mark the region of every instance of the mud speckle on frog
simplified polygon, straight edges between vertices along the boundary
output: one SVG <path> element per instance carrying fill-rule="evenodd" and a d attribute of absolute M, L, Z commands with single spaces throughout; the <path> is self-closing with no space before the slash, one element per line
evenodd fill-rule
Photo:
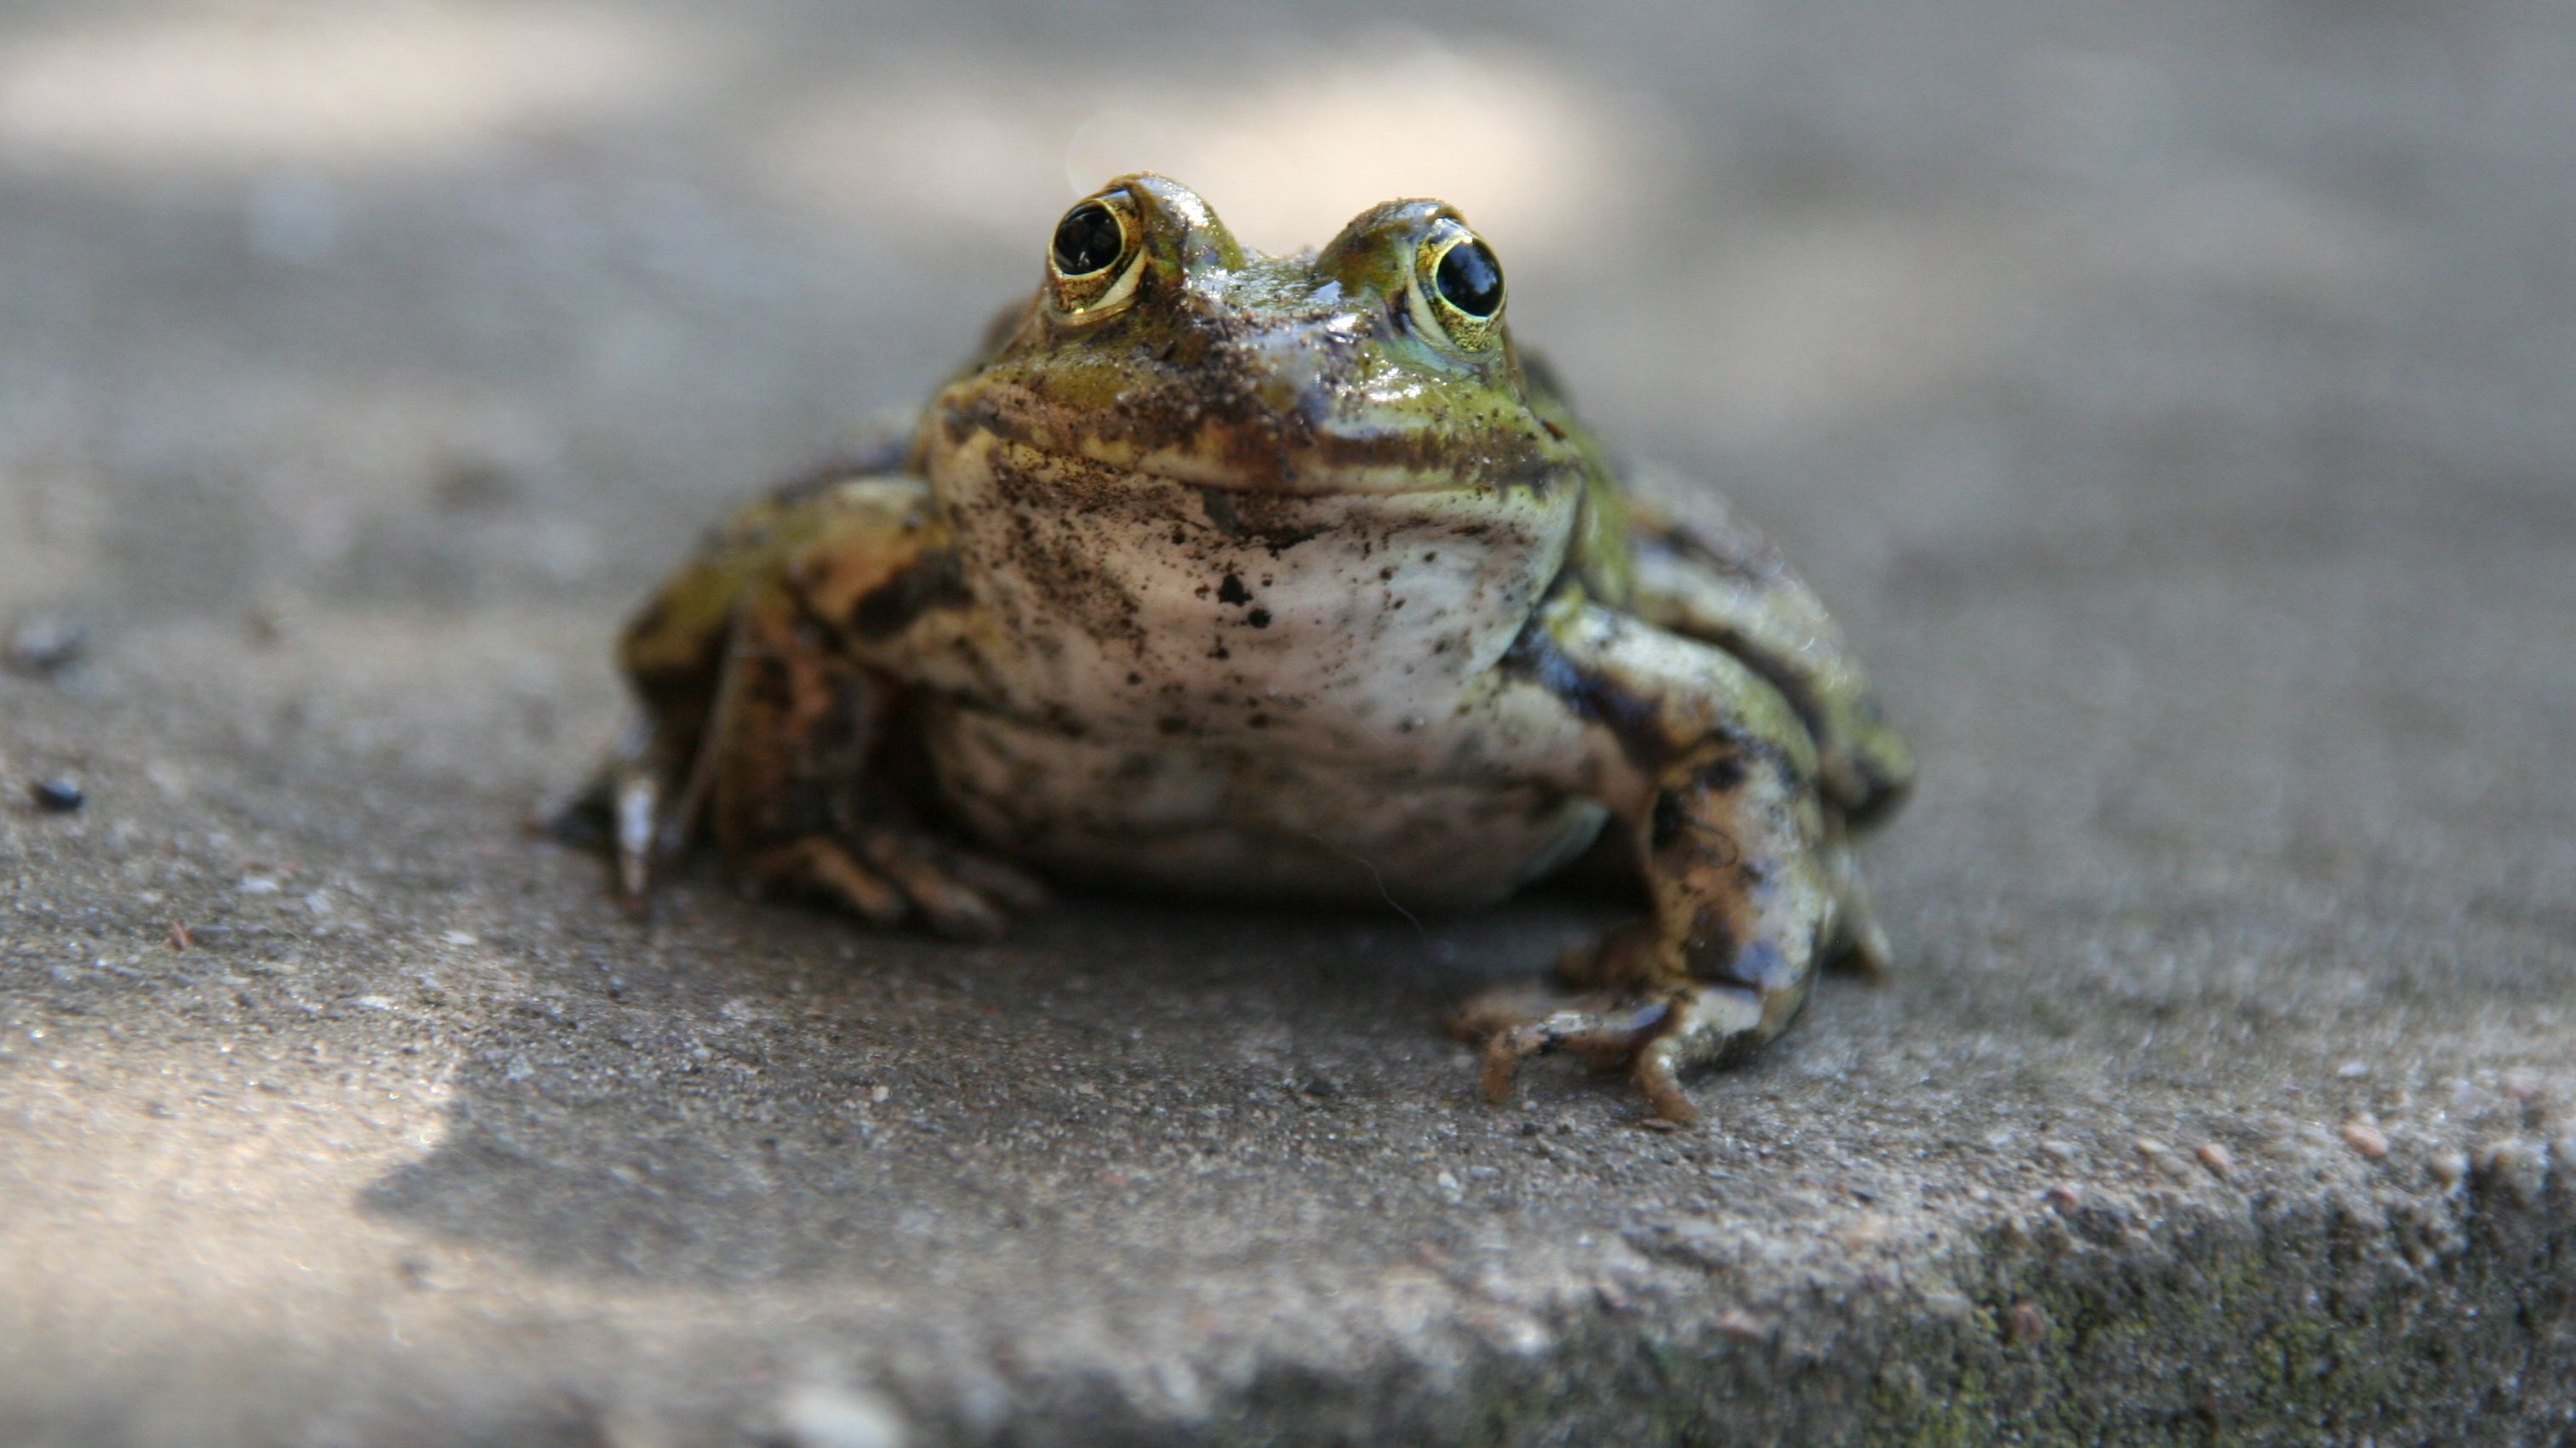
<path fill-rule="evenodd" d="M 907 445 L 751 502 L 718 530 L 628 626 L 619 655 L 644 714 L 580 807 L 606 825 L 622 891 L 640 901 L 667 860 L 704 838 L 745 881 L 954 935 L 988 935 L 1045 898 L 1037 876 L 1217 895 L 1466 906 L 1498 899 L 1614 833 L 1644 882 L 1650 911 L 1562 967 L 1569 993 L 1497 990 L 1466 1004 L 1458 1027 L 1486 1044 L 1486 1089 L 1501 1096 L 1525 1056 L 1560 1048 L 1627 1067 L 1659 1117 L 1690 1120 L 1680 1069 L 1730 1058 L 1787 1026 L 1826 960 L 1886 963 L 1851 857 L 1850 834 L 1901 798 L 1913 769 L 1832 621 L 1765 542 L 1729 521 L 1685 529 L 1624 497 L 1600 449 L 1504 328 L 1504 278 L 1491 251 L 1446 204 L 1403 200 L 1365 211 L 1320 251 L 1273 258 L 1245 250 L 1188 188 L 1143 174 L 1119 179 L 1066 214 L 1050 242 L 1045 282 L 929 406 Z"/>

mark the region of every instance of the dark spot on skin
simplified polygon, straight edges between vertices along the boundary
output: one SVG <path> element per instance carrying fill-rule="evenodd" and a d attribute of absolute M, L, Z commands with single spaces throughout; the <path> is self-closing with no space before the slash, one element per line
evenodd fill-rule
<path fill-rule="evenodd" d="M 1260 608 L 1253 608 L 1247 615 L 1247 623 L 1256 628 L 1267 628 L 1272 620 L 1272 616 L 1268 610 Z"/>
<path fill-rule="evenodd" d="M 1656 853 L 1669 859 L 1671 869 L 1687 864 L 1712 865 L 1721 869 L 1739 862 L 1743 853 L 1731 834 L 1698 810 L 1702 791 L 1667 788 L 1657 793 L 1653 809 L 1650 844 Z M 1687 854 L 1675 856 L 1686 847 Z"/>
<path fill-rule="evenodd" d="M 899 633 L 924 614 L 933 610 L 963 606 L 971 601 L 957 552 L 953 549 L 925 550 L 910 568 L 859 598 L 847 619 L 851 632 L 863 639 L 880 640 Z"/>
<path fill-rule="evenodd" d="M 1739 952 L 1732 926 L 1724 911 L 1714 903 L 1700 906 L 1693 916 L 1689 932 L 1684 941 L 1685 964 L 1694 979 L 1706 982 L 1744 985 L 1750 983 L 1735 978 L 1730 971 Z"/>
<path fill-rule="evenodd" d="M 1693 783 L 1703 788 L 1722 793 L 1734 790 L 1744 783 L 1746 774 L 1742 763 L 1731 754 L 1712 761 L 1694 773 Z"/>
<path fill-rule="evenodd" d="M 1143 681 L 1141 674 L 1131 671 L 1126 677 L 1126 683 L 1131 686 L 1141 685 Z"/>
<path fill-rule="evenodd" d="M 1222 580 L 1216 594 L 1219 601 L 1227 604 L 1240 605 L 1250 602 L 1252 596 L 1237 575 L 1227 573 Z"/>
<path fill-rule="evenodd" d="M 1248 717 L 1246 721 L 1248 728 L 1261 729 L 1268 727 L 1270 720 L 1266 714 L 1257 713 Z"/>
<path fill-rule="evenodd" d="M 1388 567 L 1381 570 L 1379 577 L 1382 582 L 1391 582 L 1396 573 L 1392 567 Z"/>
<path fill-rule="evenodd" d="M 1654 851 L 1660 853 L 1668 849 L 1682 834 L 1689 824 L 1686 810 L 1679 796 L 1671 791 L 1661 791 L 1655 798 L 1649 820 L 1649 846 Z"/>
<path fill-rule="evenodd" d="M 1187 719 L 1177 716 L 1166 716 L 1159 720 L 1157 726 L 1158 732 L 1167 737 L 1182 735 L 1188 731 L 1189 725 Z"/>
<path fill-rule="evenodd" d="M 1811 735 L 1821 741 L 1826 737 L 1821 708 L 1804 675 L 1776 656 L 1765 651 L 1737 632 L 1729 630 L 1707 630 L 1705 639 L 1732 654 L 1750 670 L 1779 691 Z"/>
<path fill-rule="evenodd" d="M 1656 720 L 1654 703 L 1581 666 L 1567 654 L 1548 633 L 1540 616 L 1532 617 L 1503 656 L 1503 669 L 1514 677 L 1530 680 L 1562 700 L 1577 717 L 1606 727 L 1634 765 L 1650 773 L 1659 770 L 1668 750 Z"/>
<path fill-rule="evenodd" d="M 1263 546 L 1275 560 L 1289 549 L 1320 535 L 1324 530 L 1321 525 L 1299 525 L 1263 517 L 1262 513 L 1280 510 L 1291 504 L 1255 493 L 1239 498 L 1230 489 L 1201 487 L 1202 508 L 1211 525 L 1228 536 Z"/>
<path fill-rule="evenodd" d="M 1219 643 L 1214 646 L 1206 657 L 1219 660 L 1231 659 L 1230 652 L 1223 643 Z"/>

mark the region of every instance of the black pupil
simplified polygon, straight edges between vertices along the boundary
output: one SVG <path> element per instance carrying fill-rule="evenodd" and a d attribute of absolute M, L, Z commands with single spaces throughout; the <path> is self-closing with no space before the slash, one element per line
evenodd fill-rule
<path fill-rule="evenodd" d="M 1059 271 L 1066 276 L 1080 276 L 1106 269 L 1118 260 L 1124 241 L 1123 231 L 1115 214 L 1101 202 L 1091 200 L 1076 207 L 1061 219 L 1053 238 L 1053 257 Z"/>
<path fill-rule="evenodd" d="M 1440 295 L 1459 310 L 1478 319 L 1492 317 L 1501 305 L 1503 290 L 1502 277 L 1492 252 L 1479 240 L 1470 238 L 1453 246 L 1443 254 L 1435 272 L 1435 282 Z"/>

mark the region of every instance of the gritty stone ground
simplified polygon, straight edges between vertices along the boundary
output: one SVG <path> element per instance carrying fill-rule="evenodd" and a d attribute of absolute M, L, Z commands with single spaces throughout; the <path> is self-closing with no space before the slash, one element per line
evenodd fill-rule
<path fill-rule="evenodd" d="M 53 3 L 0 17 L 0 608 L 16 645 L 0 698 L 0 1432 L 8 1444 L 1774 1443 L 2541 1443 L 2576 1433 L 2576 285 L 2576 32 L 2555 2 L 1588 6 L 1249 15 L 1093 3 L 960 17 L 938 8 Z M 866 409 L 919 397 L 1033 266 L 1069 183 L 1135 160 L 1169 165 L 1268 243 L 1315 239 L 1382 194 L 1444 191 L 1482 220 L 1513 273 L 1515 317 L 1611 435 L 1720 486 L 1787 543 L 1847 621 L 1924 758 L 1922 792 L 1867 856 L 1903 965 L 1884 986 L 1837 978 L 1767 1057 L 1695 1085 L 1712 1125 L 1652 1132 L 1623 1086 L 1547 1062 L 1498 1110 L 1438 1021 L 1464 992 L 1537 969 L 1617 907 L 1565 893 L 1430 922 L 1084 899 L 989 948 L 884 935 L 684 878 L 645 924 L 612 907 L 597 865 L 522 835 L 617 722 L 604 649 L 623 610 L 732 494 L 827 451 Z M 29 791 L 59 777 L 85 796 L 60 813 Z"/>

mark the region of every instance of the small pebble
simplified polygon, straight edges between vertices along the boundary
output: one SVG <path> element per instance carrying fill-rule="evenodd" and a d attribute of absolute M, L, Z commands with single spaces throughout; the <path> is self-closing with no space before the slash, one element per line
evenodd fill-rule
<path fill-rule="evenodd" d="M 2175 1179 L 2181 1179 L 2190 1175 L 2191 1169 L 2187 1161 L 2173 1152 L 2165 1143 L 2152 1138 L 2140 1137 L 2133 1143 L 2136 1150 L 2147 1163 Z"/>
<path fill-rule="evenodd" d="M 2205 1168 L 2222 1179 L 2231 1177 L 2234 1165 L 2232 1154 L 2223 1144 L 2213 1141 L 2202 1144 L 2196 1151 L 2195 1156 Z"/>
<path fill-rule="evenodd" d="M 2014 1303 L 2007 1314 L 2006 1329 L 2008 1338 L 2013 1344 L 2026 1346 L 2045 1340 L 2049 1325 L 2045 1312 L 2033 1301 L 2025 1299 Z"/>
<path fill-rule="evenodd" d="M 77 783 L 67 777 L 52 777 L 32 783 L 29 790 L 31 799 L 40 809 L 55 813 L 67 813 L 79 810 L 85 802 L 85 795 Z"/>
<path fill-rule="evenodd" d="M 2361 1118 L 2352 1118 L 2342 1126 L 2342 1137 L 2351 1148 L 2368 1158 L 2376 1159 L 2386 1156 L 2390 1145 L 2383 1132 L 2374 1124 Z"/>
<path fill-rule="evenodd" d="M 2061 1213 L 2073 1211 L 2081 1205 L 2081 1196 L 2072 1185 L 2060 1183 L 2050 1187 L 2045 1194 L 2045 1199 L 2050 1206 Z"/>

